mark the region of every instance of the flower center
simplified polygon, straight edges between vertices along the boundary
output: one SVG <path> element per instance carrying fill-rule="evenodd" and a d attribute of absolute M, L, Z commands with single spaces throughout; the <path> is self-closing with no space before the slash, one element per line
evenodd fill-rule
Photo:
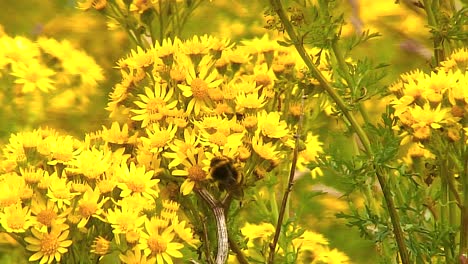
<path fill-rule="evenodd" d="M 142 193 L 145 189 L 145 183 L 136 179 L 132 179 L 132 181 L 127 182 L 127 186 L 132 192 L 137 193 Z"/>
<path fill-rule="evenodd" d="M 257 74 L 259 75 L 255 76 L 255 79 L 257 86 L 267 86 L 272 83 L 271 82 L 270 77 L 266 74 Z"/>
<path fill-rule="evenodd" d="M 139 238 L 140 238 L 140 234 L 136 231 L 135 230 L 131 230 L 126 233 L 126 239 L 128 243 L 132 244 L 138 242 Z"/>
<path fill-rule="evenodd" d="M 254 116 L 247 116 L 242 120 L 242 124 L 247 128 L 254 128 L 257 124 L 257 118 Z"/>
<path fill-rule="evenodd" d="M 170 74 L 171 79 L 179 83 L 184 81 L 186 77 L 184 73 L 180 70 L 176 69 L 171 69 Z"/>
<path fill-rule="evenodd" d="M 202 180 L 206 178 L 206 173 L 207 172 L 203 171 L 202 167 L 198 165 L 195 165 L 188 169 L 188 177 L 193 180 L 197 181 L 198 180 Z"/>
<path fill-rule="evenodd" d="M 210 134 L 209 141 L 219 146 L 224 146 L 227 142 L 227 137 L 222 133 L 218 131 L 211 135 Z"/>
<path fill-rule="evenodd" d="M 192 93 L 194 98 L 199 99 L 204 99 L 208 98 L 209 94 L 208 91 L 208 87 L 207 83 L 203 80 L 198 78 L 194 78 L 191 83 L 191 87 Z"/>
<path fill-rule="evenodd" d="M 106 193 L 110 192 L 114 189 L 115 185 L 115 182 L 111 180 L 105 179 L 102 180 L 98 182 L 98 187 L 101 193 Z"/>
<path fill-rule="evenodd" d="M 59 244 L 57 238 L 54 234 L 44 234 L 42 239 L 41 242 L 41 253 L 42 251 L 45 256 L 50 256 L 54 255 L 57 251 Z"/>
<path fill-rule="evenodd" d="M 125 233 L 126 232 L 130 229 L 131 228 L 129 228 L 132 223 L 135 219 L 133 219 L 130 217 L 125 215 L 121 215 L 117 220 L 117 224 L 120 230 Z"/>
<path fill-rule="evenodd" d="M 167 131 L 162 131 L 158 132 L 155 132 L 154 136 L 151 139 L 151 147 L 154 148 L 160 148 L 165 147 L 168 141 L 170 141 L 170 133 Z"/>
<path fill-rule="evenodd" d="M 37 214 L 36 219 L 42 224 L 48 227 L 49 227 L 52 225 L 52 221 L 56 219 L 57 215 L 52 209 L 46 209 Z"/>
<path fill-rule="evenodd" d="M 87 218 L 94 214 L 97 211 L 98 207 L 96 203 L 90 202 L 89 201 L 87 202 L 81 203 L 79 206 L 79 211 L 81 215 L 85 218 Z"/>
<path fill-rule="evenodd" d="M 159 98 L 153 98 L 149 100 L 146 106 L 148 113 L 152 114 L 160 112 L 160 108 L 164 106 L 165 105 L 165 101 L 163 99 Z"/>
<path fill-rule="evenodd" d="M 152 252 L 156 254 L 160 253 L 165 252 L 167 248 L 167 244 L 166 241 L 163 240 L 162 237 L 155 235 L 157 236 L 153 236 L 149 237 L 147 243 Z"/>

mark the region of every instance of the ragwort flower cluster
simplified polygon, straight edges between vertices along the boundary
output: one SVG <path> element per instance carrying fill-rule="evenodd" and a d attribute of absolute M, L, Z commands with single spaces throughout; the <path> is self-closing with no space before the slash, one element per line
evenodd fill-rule
<path fill-rule="evenodd" d="M 0 128 L 7 131 L 16 131 L 20 123 L 22 127 L 34 126 L 43 121 L 52 114 L 69 110 L 78 110 L 83 109 L 90 103 L 90 96 L 96 94 L 98 82 L 104 80 L 102 69 L 96 64 L 93 58 L 89 56 L 84 52 L 77 49 L 68 41 L 58 41 L 52 38 L 40 37 L 36 42 L 20 36 L 12 37 L 5 34 L 0 34 L 0 81 L 2 85 L 0 91 L 0 104 L 4 119 Z"/>
<path fill-rule="evenodd" d="M 136 159 L 139 164 L 160 172 L 162 185 L 177 187 L 180 194 L 174 193 L 170 195 L 192 196 L 195 188 L 206 188 L 222 196 L 227 184 L 213 177 L 211 166 L 215 158 L 225 158 L 236 164 L 242 174 L 232 183 L 243 189 L 253 187 L 264 177 L 277 177 L 280 165 L 288 167 L 282 160 L 289 160 L 293 152 L 295 127 L 301 114 L 299 82 L 309 82 L 301 72 L 295 56 L 291 49 L 280 46 L 266 37 L 245 42 L 236 46 L 228 40 L 204 35 L 183 41 L 177 38 L 156 43 L 152 48 L 146 50 L 138 48 L 117 63 L 123 79 L 113 87 L 107 107 L 111 117 L 124 123 L 126 135 L 136 136 L 132 142 Z M 309 131 L 299 155 L 300 165 L 304 166 L 315 161 L 322 152 L 322 143 Z M 320 170 L 317 166 L 312 175 L 320 175 Z M 119 125 L 113 123 L 118 132 Z M 106 128 L 102 135 L 109 133 Z"/>
<path fill-rule="evenodd" d="M 147 50 L 138 48 L 117 63 L 123 77 L 110 94 L 107 109 L 116 121 L 99 131 L 87 134 L 84 140 L 61 134 L 52 129 L 45 128 L 13 134 L 4 148 L 1 161 L 0 200 L 1 228 L 25 245 L 30 255 L 29 260 L 42 263 L 71 262 L 76 255 L 95 260 L 115 256 L 123 263 L 172 263 L 174 258 L 189 258 L 186 247 L 196 250 L 199 241 L 189 223 L 190 217 L 180 211 L 178 201 L 184 197 L 193 197 L 194 188 L 205 187 L 222 195 L 226 190 L 221 187 L 233 182 L 239 188 L 249 188 L 265 177 L 276 177 L 274 171 L 292 154 L 294 129 L 298 119 L 297 102 L 300 97 L 297 81 L 305 77 L 296 69 L 294 56 L 290 50 L 279 46 L 265 38 L 236 47 L 228 39 L 219 39 L 209 36 L 195 37 L 188 40 L 166 40 Z M 224 157 L 239 165 L 241 173 L 236 179 L 229 179 L 224 184 L 213 181 L 210 171 L 211 161 L 217 157 Z M 321 142 L 309 131 L 303 148 L 300 152 L 301 165 L 313 162 L 322 151 Z"/>
<path fill-rule="evenodd" d="M 13 134 L 4 149 L 1 164 L 0 189 L 4 191 L 0 195 L 1 230 L 10 234 L 20 242 L 26 244 L 26 250 L 31 253 L 29 260 L 44 263 L 73 263 L 73 258 L 67 253 L 71 251 L 85 259 L 99 259 L 116 251 L 122 252 L 118 258 L 127 263 L 135 263 L 135 256 L 139 256 L 139 261 L 145 260 L 151 263 L 171 263 L 173 258 L 182 258 L 180 250 L 186 245 L 196 246 L 197 242 L 190 227 L 179 216 L 179 204 L 160 194 L 158 174 L 161 171 L 154 166 L 150 169 L 136 160 L 130 154 L 126 154 L 123 145 L 131 141 L 131 136 L 125 135 L 126 129 L 114 126 L 110 129 L 105 129 L 99 134 L 89 134 L 83 142 L 70 136 L 62 135 L 51 129 L 43 129 Z"/>
<path fill-rule="evenodd" d="M 138 137 L 136 144 L 137 158 L 150 168 L 156 164 L 165 164 L 169 175 L 185 177 L 180 190 L 185 195 L 190 194 L 196 183 L 210 179 L 209 167 L 211 158 L 219 156 L 225 156 L 243 165 L 247 185 L 263 177 L 280 163 L 292 149 L 293 126 L 298 119 L 291 115 L 284 117 L 284 113 L 293 108 L 291 102 L 298 101 L 299 93 L 285 93 L 288 89 L 293 90 L 301 74 L 295 67 L 296 59 L 290 50 L 279 46 L 266 38 L 258 39 L 236 47 L 227 39 L 220 39 L 206 35 L 201 37 L 197 36 L 185 41 L 178 39 L 164 41 L 147 50 L 137 48 L 126 58 L 119 60 L 118 65 L 122 74 L 122 81 L 116 85 L 110 95 L 110 100 L 107 108 L 110 112 L 110 117 L 130 123 Z M 303 151 L 303 160 L 310 162 L 322 151 L 320 142 L 316 140 L 306 146 L 310 151 Z M 313 136 L 310 132 L 307 140 L 312 142 Z"/>
<path fill-rule="evenodd" d="M 336 249 L 332 249 L 329 245 L 329 241 L 321 234 L 308 230 L 303 230 L 293 237 L 291 248 L 298 253 L 297 259 L 303 261 L 300 263 L 309 263 L 313 264 L 326 263 L 332 263 L 343 264 L 350 263 L 350 259 L 342 252 Z M 257 262 L 265 262 L 265 257 L 260 253 L 268 251 L 269 244 L 273 237 L 274 236 L 275 228 L 272 224 L 264 222 L 257 224 L 252 224 L 247 222 L 241 229 L 241 233 L 247 238 L 247 247 L 244 251 L 251 259 Z M 293 235 L 294 228 L 290 227 L 288 231 L 286 231 L 287 235 Z M 232 254 L 228 263 L 236 263 Z M 280 252 L 287 251 L 281 247 L 277 250 Z M 294 227 L 297 229 L 301 230 L 301 227 Z"/>
<path fill-rule="evenodd" d="M 408 156 L 410 163 L 412 158 L 433 158 L 435 150 L 441 148 L 440 142 L 444 141 L 463 144 L 462 139 L 467 137 L 468 99 L 467 87 L 468 83 L 467 66 L 468 52 L 465 48 L 456 51 L 434 71 L 428 74 L 418 70 L 402 75 L 400 80 L 389 88 L 395 96 L 391 102 L 397 122 L 394 127 L 402 138 L 401 145 L 408 145 Z"/>

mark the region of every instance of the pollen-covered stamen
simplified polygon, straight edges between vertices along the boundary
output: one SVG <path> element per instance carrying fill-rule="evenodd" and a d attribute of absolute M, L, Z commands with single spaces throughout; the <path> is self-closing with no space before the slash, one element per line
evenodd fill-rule
<path fill-rule="evenodd" d="M 210 142 L 211 142 L 219 146 L 224 146 L 227 142 L 227 137 L 222 133 L 218 131 L 213 134 L 212 133 L 209 137 Z"/>
<path fill-rule="evenodd" d="M 47 209 L 38 213 L 36 216 L 37 221 L 42 224 L 48 227 L 49 227 L 52 225 L 52 221 L 56 219 L 57 217 L 57 215 L 55 211 L 51 209 Z"/>
<path fill-rule="evenodd" d="M 206 177 L 206 173 L 202 168 L 202 167 L 198 165 L 195 165 L 188 169 L 188 177 L 193 180 L 195 181 L 199 181 L 205 179 Z"/>
<path fill-rule="evenodd" d="M 191 90 L 194 98 L 203 100 L 209 98 L 208 88 L 208 84 L 203 80 L 198 78 L 196 78 L 192 80 L 191 85 Z"/>

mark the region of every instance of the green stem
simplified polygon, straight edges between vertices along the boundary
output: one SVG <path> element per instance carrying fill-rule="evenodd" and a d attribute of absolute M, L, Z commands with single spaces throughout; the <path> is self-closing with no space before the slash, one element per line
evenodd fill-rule
<path fill-rule="evenodd" d="M 159 27 L 160 32 L 159 37 L 159 41 L 161 44 L 162 46 L 162 42 L 164 38 L 164 18 L 163 18 L 165 14 L 164 13 L 163 9 L 162 4 L 163 1 L 159 1 L 159 11 L 160 9 L 159 18 Z"/>
<path fill-rule="evenodd" d="M 429 26 L 433 27 L 436 31 L 433 34 L 433 42 L 435 66 L 439 66 L 440 62 L 444 60 L 444 56 L 443 39 L 437 31 L 438 22 L 434 12 L 434 10 L 439 10 L 438 0 L 432 1 L 434 0 L 423 0 L 424 6 L 427 16 Z"/>
<path fill-rule="evenodd" d="M 464 168 L 460 176 L 461 177 L 461 181 L 463 185 L 463 193 L 464 199 L 462 207 L 461 217 L 460 240 L 459 257 L 462 258 L 463 256 L 468 259 L 468 201 L 468 149 L 465 147 L 464 154 Z"/>
<path fill-rule="evenodd" d="M 331 47 L 336 60 L 344 76 L 342 76 L 345 80 L 348 86 L 351 90 L 355 90 L 353 79 L 350 73 L 349 74 L 349 69 L 346 63 L 341 51 L 338 46 L 338 39 L 336 39 L 331 42 Z"/>
<path fill-rule="evenodd" d="M 449 200 L 448 195 L 449 197 L 449 191 L 447 179 L 445 174 L 443 162 L 442 161 L 441 168 L 441 192 L 440 219 L 441 225 L 442 227 L 446 227 L 451 224 L 450 223 Z M 445 243 L 444 248 L 445 255 L 446 261 L 450 261 L 448 260 L 451 259 L 450 252 L 450 245 L 447 243 Z"/>
<path fill-rule="evenodd" d="M 292 42 L 306 65 L 338 107 L 349 122 L 361 141 L 368 157 L 372 163 L 374 160 L 374 156 L 368 136 L 363 129 L 338 93 L 332 87 L 314 64 L 312 60 L 306 51 L 289 20 L 285 12 L 280 0 L 270 0 L 271 5 L 283 23 L 285 31 L 287 32 L 292 41 Z M 381 168 L 374 164 L 376 175 L 382 190 L 392 223 L 393 229 L 400 254 L 401 262 L 404 264 L 410 264 L 409 256 L 405 244 L 404 235 L 400 225 L 399 217 L 395 207 L 391 192 L 386 183 L 386 179 L 382 173 Z"/>

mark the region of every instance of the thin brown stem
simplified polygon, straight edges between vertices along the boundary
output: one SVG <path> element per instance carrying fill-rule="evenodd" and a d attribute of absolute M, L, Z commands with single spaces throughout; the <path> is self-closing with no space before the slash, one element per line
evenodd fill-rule
<path fill-rule="evenodd" d="M 303 113 L 305 97 L 303 90 L 302 92 L 302 96 L 301 115 L 298 124 L 295 137 L 295 143 L 289 176 L 288 183 L 287 187 L 283 195 L 282 201 L 277 222 L 274 237 L 272 242 L 269 246 L 270 248 L 268 260 L 270 264 L 274 263 L 275 253 L 276 246 L 278 242 L 284 217 L 286 210 L 288 200 L 294 184 L 294 177 L 296 170 L 300 137 L 302 129 L 303 117 Z"/>
<path fill-rule="evenodd" d="M 236 255 L 237 261 L 241 264 L 247 264 L 249 263 L 246 258 L 244 254 L 235 242 L 230 238 L 228 239 L 230 248 Z"/>

